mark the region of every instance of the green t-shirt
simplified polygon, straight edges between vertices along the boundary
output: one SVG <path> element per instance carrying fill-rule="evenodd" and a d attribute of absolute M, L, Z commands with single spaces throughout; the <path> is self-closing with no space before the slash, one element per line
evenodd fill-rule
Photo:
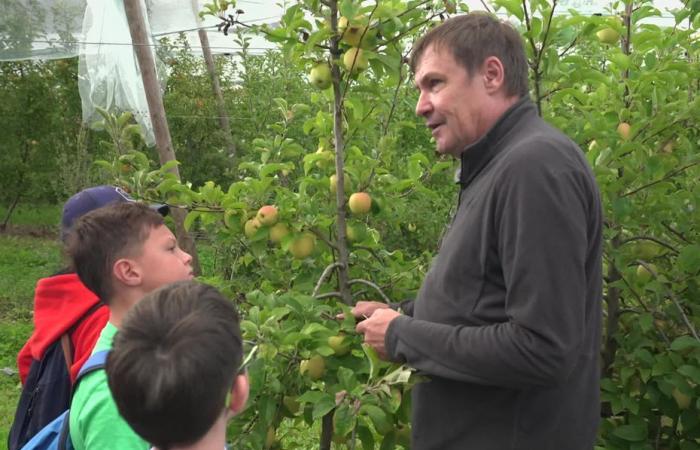
<path fill-rule="evenodd" d="M 70 434 L 75 450 L 106 450 L 110 449 L 129 450 L 147 450 L 151 447 L 133 431 L 119 413 L 108 386 L 105 370 L 97 370 L 85 376 L 80 382 L 71 402 L 70 413 Z M 108 322 L 102 331 L 93 351 L 94 354 L 99 351 L 111 349 L 113 340 L 118 328 Z"/>

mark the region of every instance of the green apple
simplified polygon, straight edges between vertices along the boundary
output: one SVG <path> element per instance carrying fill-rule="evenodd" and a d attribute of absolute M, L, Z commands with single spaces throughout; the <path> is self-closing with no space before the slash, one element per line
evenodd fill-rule
<path fill-rule="evenodd" d="M 261 226 L 260 222 L 255 218 L 251 219 L 250 219 L 245 223 L 244 228 L 244 233 L 246 237 L 251 238 L 253 237 Z"/>
<path fill-rule="evenodd" d="M 611 45 L 616 43 L 619 41 L 620 35 L 617 31 L 611 28 L 607 27 L 597 32 L 596 35 L 599 41 L 602 43 Z"/>
<path fill-rule="evenodd" d="M 350 344 L 346 341 L 346 337 L 342 335 L 335 335 L 337 336 L 332 336 L 327 339 L 328 344 L 334 352 L 336 356 L 343 356 L 347 354 L 350 350 Z"/>
<path fill-rule="evenodd" d="M 334 157 L 334 153 L 328 150 L 323 146 L 319 146 L 316 152 L 316 154 L 320 156 L 315 163 L 316 166 L 321 169 L 329 167 L 333 163 Z"/>
<path fill-rule="evenodd" d="M 368 61 L 362 49 L 355 47 L 353 47 L 346 51 L 343 57 L 343 65 L 350 73 L 355 74 L 360 72 L 364 70 L 368 67 Z"/>
<path fill-rule="evenodd" d="M 300 404 L 295 396 L 291 396 L 285 395 L 282 402 L 285 410 L 289 416 L 294 416 L 298 413 L 300 408 Z"/>
<path fill-rule="evenodd" d="M 290 245 L 289 250 L 293 257 L 297 259 L 303 259 L 309 256 L 314 251 L 315 245 L 315 236 L 309 233 L 305 233 L 294 239 L 294 241 Z"/>
<path fill-rule="evenodd" d="M 636 270 L 636 274 L 638 278 L 642 283 L 646 283 L 650 281 L 653 275 L 652 271 L 656 272 L 656 267 L 652 264 L 647 264 L 648 268 L 641 264 L 639 264 Z"/>
<path fill-rule="evenodd" d="M 345 29 L 343 34 L 342 41 L 346 43 L 352 47 L 360 47 L 361 40 L 367 37 L 367 25 L 351 24 Z"/>
<path fill-rule="evenodd" d="M 283 223 L 278 223 L 270 228 L 269 234 L 269 238 L 271 242 L 275 243 L 279 243 L 283 238 L 289 234 L 289 229 L 287 225 Z"/>
<path fill-rule="evenodd" d="M 329 66 L 325 63 L 320 63 L 313 68 L 310 73 L 309 78 L 312 85 L 321 90 L 325 90 L 331 86 L 331 71 Z"/>
<path fill-rule="evenodd" d="M 647 261 L 660 255 L 662 251 L 661 247 L 653 241 L 645 240 L 641 240 L 636 244 L 635 249 L 639 259 Z"/>
<path fill-rule="evenodd" d="M 265 205 L 258 210 L 256 217 L 260 224 L 264 226 L 272 226 L 277 222 L 278 218 L 278 207 L 271 205 Z"/>
<path fill-rule="evenodd" d="M 325 373 L 325 361 L 323 357 L 319 355 L 314 355 L 308 360 L 307 371 L 310 378 L 315 381 L 321 378 Z"/>
<path fill-rule="evenodd" d="M 348 21 L 347 17 L 341 16 L 343 17 L 340 17 L 337 24 L 337 28 L 340 33 L 343 33 L 347 27 L 349 21 Z"/>
<path fill-rule="evenodd" d="M 364 214 L 368 213 L 371 209 L 372 201 L 370 195 L 364 192 L 356 192 L 351 195 L 348 202 L 349 207 L 352 213 L 357 215 Z"/>

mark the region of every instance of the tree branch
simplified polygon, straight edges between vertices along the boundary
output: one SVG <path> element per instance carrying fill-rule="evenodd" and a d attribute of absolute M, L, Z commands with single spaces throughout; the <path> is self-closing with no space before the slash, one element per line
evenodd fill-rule
<path fill-rule="evenodd" d="M 700 163 L 696 161 L 669 173 L 662 178 L 658 180 L 648 183 L 640 187 L 630 191 L 621 195 L 621 197 L 626 197 L 634 194 L 640 191 L 660 183 L 665 181 L 683 172 L 688 169 L 694 167 Z"/>
<path fill-rule="evenodd" d="M 391 301 L 382 290 L 379 286 L 372 282 L 367 280 L 361 279 L 353 279 L 348 282 L 349 285 L 358 284 L 358 283 L 366 285 L 376 290 L 381 296 L 384 300 L 386 304 L 391 303 Z"/>
<path fill-rule="evenodd" d="M 336 262 L 329 265 L 325 268 L 316 285 L 311 296 L 316 297 L 321 286 L 325 281 L 332 271 L 337 268 L 342 267 L 341 263 Z"/>

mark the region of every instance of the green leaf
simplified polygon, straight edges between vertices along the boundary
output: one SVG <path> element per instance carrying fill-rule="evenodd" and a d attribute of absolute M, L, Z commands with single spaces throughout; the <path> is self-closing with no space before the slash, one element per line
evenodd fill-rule
<path fill-rule="evenodd" d="M 675 351 L 683 351 L 689 349 L 696 348 L 700 347 L 700 342 L 697 340 L 689 336 L 682 336 L 677 338 L 673 341 L 671 345 L 671 349 Z"/>
<path fill-rule="evenodd" d="M 684 365 L 678 368 L 678 372 L 688 377 L 692 382 L 696 384 L 700 384 L 700 367 L 688 365 Z"/>
<path fill-rule="evenodd" d="M 375 450 L 375 445 L 374 436 L 369 428 L 365 426 L 357 426 L 356 433 L 358 437 L 362 444 L 363 450 Z"/>
<path fill-rule="evenodd" d="M 297 401 L 301 403 L 312 403 L 314 404 L 319 402 L 323 398 L 328 394 L 318 391 L 308 391 L 298 397 Z"/>
<path fill-rule="evenodd" d="M 681 250 L 677 260 L 678 267 L 685 272 L 689 274 L 697 274 L 700 270 L 700 245 L 696 244 L 694 245 L 690 245 L 685 247 Z"/>
<path fill-rule="evenodd" d="M 363 343 L 362 348 L 366 355 L 370 365 L 370 370 L 369 379 L 370 381 L 376 377 L 378 373 L 381 363 L 381 361 L 377 353 L 370 345 Z"/>
<path fill-rule="evenodd" d="M 350 432 L 355 426 L 356 422 L 356 418 L 351 409 L 350 405 L 344 401 L 336 410 L 333 417 L 334 433 L 339 436 L 344 436 Z"/>
<path fill-rule="evenodd" d="M 184 226 L 187 231 L 189 231 L 197 218 L 199 217 L 200 213 L 199 211 L 190 211 L 187 215 L 184 222 Z"/>
<path fill-rule="evenodd" d="M 383 437 L 382 443 L 380 447 L 380 450 L 391 450 L 395 448 L 396 446 L 396 435 L 395 431 L 392 430 Z"/>
<path fill-rule="evenodd" d="M 524 18 L 524 13 L 522 7 L 522 3 L 517 0 L 497 0 L 494 2 L 497 7 L 501 7 L 506 9 L 509 14 L 515 16 L 522 23 Z"/>
<path fill-rule="evenodd" d="M 613 431 L 613 435 L 630 442 L 638 442 L 646 440 L 648 434 L 646 425 L 642 423 L 637 424 L 623 425 L 617 428 Z"/>
<path fill-rule="evenodd" d="M 328 394 L 320 399 L 314 404 L 312 416 L 314 420 L 318 420 L 335 408 L 335 399 Z"/>

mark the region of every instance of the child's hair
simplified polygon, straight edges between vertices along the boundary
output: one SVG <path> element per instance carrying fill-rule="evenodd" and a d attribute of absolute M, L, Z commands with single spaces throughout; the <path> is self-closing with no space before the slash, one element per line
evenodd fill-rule
<path fill-rule="evenodd" d="M 201 439 L 223 412 L 242 360 L 242 343 L 238 314 L 232 302 L 224 297 L 216 288 L 193 281 L 181 281 L 158 289 L 147 295 L 128 312 L 116 337 L 106 363 L 108 382 L 119 411 L 135 432 L 148 442 L 162 450 L 175 445 L 189 445 Z"/>
<path fill-rule="evenodd" d="M 105 303 L 109 304 L 113 291 L 112 269 L 115 262 L 121 258 L 140 254 L 141 248 L 153 228 L 164 224 L 163 216 L 145 204 L 133 202 L 124 202 L 111 204 L 92 211 L 79 218 L 73 226 L 67 242 L 66 251 L 71 261 L 72 268 L 76 271 L 81 281 Z"/>

